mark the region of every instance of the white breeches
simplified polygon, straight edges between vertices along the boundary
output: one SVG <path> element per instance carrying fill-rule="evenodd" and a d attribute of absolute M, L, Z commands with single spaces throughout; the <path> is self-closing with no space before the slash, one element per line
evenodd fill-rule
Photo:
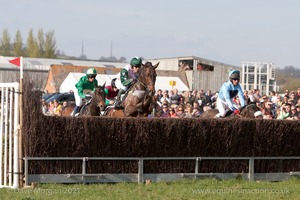
<path fill-rule="evenodd" d="M 77 88 L 74 92 L 74 94 L 76 106 L 81 106 L 82 104 L 82 98 L 79 96 Z M 93 92 L 91 90 L 87 89 L 82 92 L 85 94 L 87 94 Z"/>
<path fill-rule="evenodd" d="M 119 89 L 126 90 L 126 87 L 122 85 L 120 78 L 117 78 L 115 82 L 116 87 Z"/>
<path fill-rule="evenodd" d="M 216 104 L 217 106 L 218 111 L 219 109 L 219 115 L 222 117 L 226 116 L 225 115 L 230 109 L 227 104 L 226 101 L 222 100 L 221 98 L 217 98 Z M 236 105 L 234 103 L 233 106 L 238 109 Z"/>

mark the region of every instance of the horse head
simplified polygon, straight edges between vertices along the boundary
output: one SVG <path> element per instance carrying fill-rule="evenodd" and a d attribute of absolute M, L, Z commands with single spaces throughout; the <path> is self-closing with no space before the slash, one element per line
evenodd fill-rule
<path fill-rule="evenodd" d="M 102 86 L 99 86 L 95 87 L 94 96 L 93 95 L 93 100 L 96 104 L 98 108 L 99 106 L 100 111 L 104 111 L 106 106 L 105 104 L 105 100 L 106 96 L 104 91 L 105 87 L 105 83 L 106 84 L 105 82 Z"/>
<path fill-rule="evenodd" d="M 156 72 L 156 68 L 158 67 L 159 63 L 155 64 L 157 65 L 152 65 L 152 63 L 151 62 L 147 62 L 141 66 L 141 71 L 140 69 L 139 77 L 138 81 L 141 82 L 145 89 L 146 90 L 148 91 L 150 96 L 153 96 L 155 93 L 155 84 L 157 75 Z"/>
<path fill-rule="evenodd" d="M 245 106 L 244 105 L 241 109 L 240 107 L 240 115 L 245 118 L 258 118 L 260 115 L 261 111 L 259 107 L 255 104 L 250 104 Z"/>

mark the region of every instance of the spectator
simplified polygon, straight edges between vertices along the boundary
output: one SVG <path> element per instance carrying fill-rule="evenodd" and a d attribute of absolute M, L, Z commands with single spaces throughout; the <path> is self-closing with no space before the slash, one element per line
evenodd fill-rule
<path fill-rule="evenodd" d="M 277 97 L 275 91 L 271 91 L 270 93 L 270 97 L 269 98 L 273 104 L 276 104 L 277 100 Z"/>
<path fill-rule="evenodd" d="M 170 100 L 171 102 L 169 103 L 179 105 L 182 101 L 182 97 L 179 93 L 178 95 L 178 89 L 174 89 L 173 92 L 173 94 L 174 95 L 170 96 Z"/>
<path fill-rule="evenodd" d="M 254 93 L 253 94 L 254 100 L 255 102 L 259 102 L 260 98 L 261 100 L 260 90 L 258 89 L 254 89 Z"/>
<path fill-rule="evenodd" d="M 53 115 L 54 106 L 54 102 L 52 101 L 50 101 L 48 107 L 48 113 L 49 115 Z"/>
<path fill-rule="evenodd" d="M 158 102 L 162 103 L 161 99 L 163 96 L 162 90 L 160 89 L 157 90 L 156 98 Z"/>
<path fill-rule="evenodd" d="M 200 116 L 202 113 L 199 108 L 197 108 L 193 107 L 192 116 L 193 118 L 197 117 L 196 118 Z"/>
<path fill-rule="evenodd" d="M 191 100 L 192 96 L 192 92 L 190 91 L 184 91 L 183 95 L 182 99 L 183 97 L 183 103 L 185 104 L 189 103 L 190 105 L 192 101 L 191 102 L 192 98 Z"/>
<path fill-rule="evenodd" d="M 289 118 L 287 119 L 294 120 L 299 120 L 300 118 L 299 119 L 300 113 L 299 114 L 295 106 L 291 106 L 291 114 Z"/>
<path fill-rule="evenodd" d="M 274 105 L 278 108 L 281 107 L 283 104 L 283 97 L 282 99 L 280 95 L 277 95 L 277 103 Z"/>
<path fill-rule="evenodd" d="M 289 102 L 293 105 L 296 105 L 297 104 L 297 100 L 298 100 L 296 97 L 296 95 L 294 91 L 292 91 L 290 95 L 290 97 L 288 101 L 291 101 Z"/>
<path fill-rule="evenodd" d="M 248 105 L 249 104 L 251 103 L 248 96 L 248 91 L 246 90 L 244 90 L 244 95 L 243 93 L 244 97 L 244 98 Z"/>
<path fill-rule="evenodd" d="M 297 102 L 300 98 L 300 87 L 298 87 L 297 92 L 295 94 L 295 99 L 297 99 Z"/>
<path fill-rule="evenodd" d="M 185 111 L 184 119 L 185 118 L 192 118 L 193 116 L 193 108 L 191 104 L 187 104 L 185 107 L 184 111 Z"/>
<path fill-rule="evenodd" d="M 282 104 L 288 104 L 288 101 L 289 97 L 290 96 L 286 95 L 283 97 L 283 101 Z"/>
<path fill-rule="evenodd" d="M 61 116 L 62 112 L 62 105 L 58 103 L 59 102 L 55 99 L 53 102 L 54 106 L 53 111 L 53 115 L 57 116 Z"/>
<path fill-rule="evenodd" d="M 162 95 L 161 100 L 160 99 L 161 104 L 165 104 L 166 101 L 168 105 L 169 103 L 170 105 L 170 101 L 171 102 L 168 96 L 168 90 L 164 90 L 166 91 L 163 91 Z"/>
<path fill-rule="evenodd" d="M 256 103 L 256 100 L 253 94 L 253 92 L 254 91 L 250 90 L 248 92 L 248 103 Z"/>
<path fill-rule="evenodd" d="M 203 104 L 206 105 L 212 105 L 212 100 L 211 99 L 213 95 L 212 94 L 211 90 L 207 90 L 206 94 L 204 94 L 203 102 L 204 100 Z"/>
<path fill-rule="evenodd" d="M 273 119 L 274 115 L 272 109 L 272 104 L 273 106 L 272 102 L 268 101 L 266 103 L 265 101 L 262 109 L 263 117 L 265 119 Z"/>
<path fill-rule="evenodd" d="M 238 96 L 237 95 L 234 99 L 233 97 L 233 102 L 235 107 L 240 108 L 241 108 L 240 98 L 239 100 Z"/>
<path fill-rule="evenodd" d="M 169 109 L 167 104 L 163 104 L 162 107 L 163 112 L 161 116 L 163 118 L 169 118 L 170 116 Z"/>
<path fill-rule="evenodd" d="M 291 105 L 289 104 L 283 104 L 281 107 L 281 109 L 279 115 L 278 114 L 277 119 L 288 119 L 286 118 L 290 117 L 291 113 Z"/>
<path fill-rule="evenodd" d="M 184 118 L 185 114 L 184 112 L 184 108 L 181 104 L 179 107 L 178 105 L 177 114 L 178 118 Z"/>
<path fill-rule="evenodd" d="M 300 103 L 296 105 L 295 108 L 296 108 L 299 119 L 300 119 Z"/>
<path fill-rule="evenodd" d="M 177 113 L 176 113 L 174 108 L 171 108 L 169 113 L 169 117 L 172 118 L 178 118 L 177 115 Z"/>
<path fill-rule="evenodd" d="M 42 113 L 45 115 L 50 115 L 49 108 L 49 106 L 47 102 L 43 99 L 42 100 Z"/>

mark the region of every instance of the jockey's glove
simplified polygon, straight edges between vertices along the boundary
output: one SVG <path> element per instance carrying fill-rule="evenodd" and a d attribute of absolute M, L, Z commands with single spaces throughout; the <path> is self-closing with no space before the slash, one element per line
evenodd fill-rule
<path fill-rule="evenodd" d="M 241 112 L 237 109 L 233 111 L 235 112 L 234 113 L 237 115 L 241 114 L 239 113 Z"/>

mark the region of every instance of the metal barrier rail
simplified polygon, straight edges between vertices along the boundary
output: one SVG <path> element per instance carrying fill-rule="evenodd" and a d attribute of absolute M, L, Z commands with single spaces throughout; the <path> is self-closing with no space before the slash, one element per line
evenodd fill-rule
<path fill-rule="evenodd" d="M 101 174 L 86 174 L 86 165 L 87 161 L 92 160 L 103 160 L 107 161 L 111 160 L 116 161 L 138 161 L 138 170 L 137 177 L 138 175 L 137 182 L 143 184 L 145 175 L 143 171 L 144 167 L 144 161 L 157 160 L 195 160 L 195 173 L 185 173 L 191 176 L 203 176 L 212 173 L 199 173 L 199 163 L 203 160 L 248 160 L 248 164 L 249 170 L 247 177 L 249 181 L 254 181 L 254 161 L 257 160 L 300 160 L 300 157 L 24 157 L 25 165 L 25 185 L 28 185 L 28 161 L 58 161 L 62 160 L 66 161 L 67 160 L 82 160 L 82 174 L 68 174 L 67 177 L 82 177 L 84 181 L 81 181 L 85 184 L 84 177 L 92 177 L 101 176 Z M 292 175 L 299 176 L 300 172 L 291 172 L 288 174 Z"/>
<path fill-rule="evenodd" d="M 19 188 L 19 126 L 19 105 L 20 101 L 19 96 L 20 84 L 16 82 L 12 83 L 0 83 L 0 188 Z"/>

